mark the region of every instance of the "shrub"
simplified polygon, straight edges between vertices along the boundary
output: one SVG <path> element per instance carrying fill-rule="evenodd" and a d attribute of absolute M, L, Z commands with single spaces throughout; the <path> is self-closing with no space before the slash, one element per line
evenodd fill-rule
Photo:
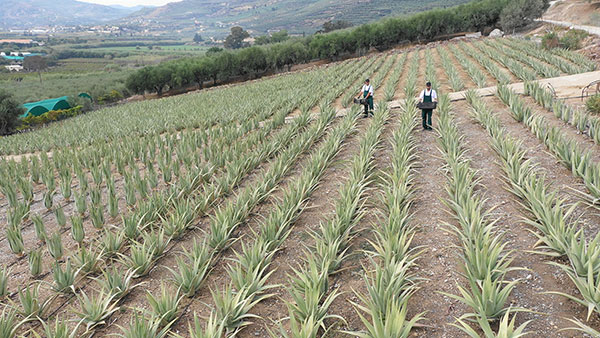
<path fill-rule="evenodd" d="M 564 34 L 560 39 L 560 46 L 567 49 L 571 50 L 575 50 L 581 48 L 581 43 L 589 34 L 583 30 L 571 29 Z"/>
<path fill-rule="evenodd" d="M 533 22 L 535 18 L 541 17 L 548 5 L 547 0 L 513 0 L 502 11 L 500 17 L 500 23 L 504 31 L 508 32 L 512 32 L 518 29 L 525 27 Z"/>
<path fill-rule="evenodd" d="M 25 112 L 25 109 L 15 100 L 11 94 L 5 91 L 0 90 L 0 136 L 7 135 L 13 132 L 20 124 L 19 117 L 21 115 Z"/>
<path fill-rule="evenodd" d="M 46 124 L 52 122 L 79 115 L 84 112 L 81 106 L 77 106 L 72 108 L 63 110 L 59 110 L 49 111 L 45 113 L 38 116 L 29 115 L 22 119 L 22 125 L 17 129 L 24 130 L 33 127 Z"/>
<path fill-rule="evenodd" d="M 600 94 L 598 94 L 591 96 L 586 102 L 586 107 L 588 111 L 589 112 L 595 114 L 600 114 Z"/>
<path fill-rule="evenodd" d="M 545 34 L 542 38 L 542 47 L 546 49 L 553 49 L 559 47 L 560 43 L 558 34 L 556 32 L 552 31 Z"/>

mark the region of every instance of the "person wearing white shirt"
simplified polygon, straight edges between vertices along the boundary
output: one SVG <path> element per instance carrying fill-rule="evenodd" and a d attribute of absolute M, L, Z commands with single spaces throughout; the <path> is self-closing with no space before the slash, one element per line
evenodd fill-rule
<path fill-rule="evenodd" d="M 429 103 L 438 101 L 437 94 L 435 90 L 431 88 L 431 82 L 426 82 L 426 88 L 420 93 L 419 100 L 420 103 Z M 433 109 L 422 109 L 422 125 L 424 130 L 432 130 L 432 115 Z"/>
<path fill-rule="evenodd" d="M 358 95 L 357 99 L 358 97 L 359 99 L 362 94 L 365 101 L 364 106 L 365 107 L 364 116 L 365 118 L 369 116 L 369 114 L 373 115 L 374 106 L 373 97 L 374 90 L 372 85 L 370 85 L 370 80 L 366 79 L 362 88 Z"/>

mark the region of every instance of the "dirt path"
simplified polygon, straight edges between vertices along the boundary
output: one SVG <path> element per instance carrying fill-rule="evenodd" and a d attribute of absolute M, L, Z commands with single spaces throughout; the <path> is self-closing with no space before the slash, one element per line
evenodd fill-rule
<path fill-rule="evenodd" d="M 426 312 L 425 316 L 428 320 L 423 323 L 429 326 L 414 331 L 418 337 L 461 337 L 461 331 L 447 324 L 453 322 L 458 317 L 467 312 L 467 308 L 458 302 L 438 292 L 444 292 L 458 295 L 457 283 L 462 284 L 463 279 L 458 268 L 460 261 L 456 247 L 457 243 L 456 238 L 444 231 L 444 223 L 454 223 L 448 209 L 441 202 L 446 196 L 445 187 L 447 180 L 443 170 L 445 164 L 438 149 L 437 140 L 438 136 L 436 131 L 425 131 L 419 126 L 415 132 L 417 146 L 416 151 L 419 157 L 416 167 L 415 180 L 416 192 L 412 222 L 417 230 L 413 242 L 413 246 L 421 246 L 426 250 L 419 256 L 417 276 L 427 279 L 419 286 L 421 287 L 409 301 L 409 317 L 422 312 Z M 434 113 L 433 123 L 435 129 L 438 119 Z"/>
<path fill-rule="evenodd" d="M 473 81 L 469 75 L 467 71 L 460 63 L 454 54 L 448 47 L 444 44 L 440 46 L 447 54 L 457 70 L 464 85 L 464 88 L 477 88 L 477 85 Z M 439 53 L 436 49 L 436 54 L 440 59 L 441 57 Z M 453 90 L 448 91 L 452 92 Z"/>
<path fill-rule="evenodd" d="M 571 29 L 576 29 L 585 31 L 591 34 L 600 36 L 600 27 L 585 25 L 574 24 L 570 22 L 564 21 L 560 21 L 543 18 L 544 19 L 538 20 L 548 23 L 560 26 L 567 27 Z"/>
<path fill-rule="evenodd" d="M 436 48 L 432 48 L 430 51 L 434 62 L 434 66 L 436 70 L 436 74 L 438 81 L 439 86 L 438 88 L 439 94 L 443 93 L 447 93 L 454 92 L 450 84 L 448 76 L 442 64 L 440 56 Z"/>

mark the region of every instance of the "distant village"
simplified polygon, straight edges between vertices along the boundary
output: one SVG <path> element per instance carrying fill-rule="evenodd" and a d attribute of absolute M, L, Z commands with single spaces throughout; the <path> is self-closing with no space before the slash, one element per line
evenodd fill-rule
<path fill-rule="evenodd" d="M 11 62 L 12 63 L 8 65 L 4 65 L 4 68 L 11 72 L 18 72 L 23 70 L 23 62 L 25 58 L 31 56 L 36 55 L 40 55 L 39 53 L 35 53 L 24 51 L 0 51 L 0 57 Z M 8 44 L 11 45 L 38 46 L 43 46 L 45 42 L 28 39 L 0 39 L 0 45 Z"/>

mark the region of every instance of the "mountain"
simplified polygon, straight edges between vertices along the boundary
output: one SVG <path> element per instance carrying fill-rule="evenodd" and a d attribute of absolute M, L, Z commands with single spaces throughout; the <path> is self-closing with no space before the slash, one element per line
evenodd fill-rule
<path fill-rule="evenodd" d="M 129 14 L 142 10 L 146 8 L 154 8 L 158 6 L 148 5 L 142 5 L 130 6 L 126 6 L 115 4 L 114 5 L 110 5 L 108 6 L 117 9 L 125 11 L 123 12 L 128 12 L 128 14 Z"/>
<path fill-rule="evenodd" d="M 82 2 L 73 0 L 2 0 L 0 3 L 0 28 L 20 28 L 22 29 L 55 25 L 66 25 L 95 24 L 114 21 L 130 14 L 137 9 L 119 8 Z"/>
<path fill-rule="evenodd" d="M 286 29 L 291 33 L 312 33 L 319 29 L 327 20 L 344 20 L 359 24 L 380 19 L 387 16 L 407 14 L 434 8 L 452 6 L 467 2 L 471 0 L 185 0 L 150 9 L 145 9 L 135 13 L 121 21 L 125 23 L 159 30 L 163 29 L 187 31 L 192 32 L 201 31 L 203 35 L 221 37 L 225 36 L 233 25 L 239 25 L 248 30 L 255 35 L 277 30 Z"/>

